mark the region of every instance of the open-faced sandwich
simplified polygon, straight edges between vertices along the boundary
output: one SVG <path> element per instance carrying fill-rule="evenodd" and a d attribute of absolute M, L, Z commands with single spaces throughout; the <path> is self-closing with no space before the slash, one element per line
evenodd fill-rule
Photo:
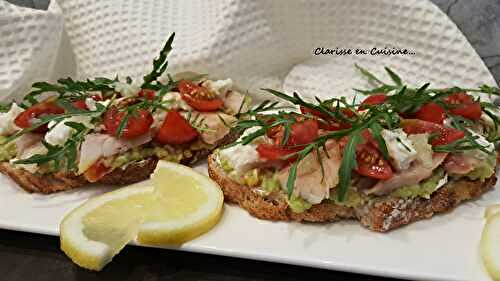
<path fill-rule="evenodd" d="M 174 34 L 167 41 L 158 58 L 154 60 L 152 73 L 146 74 L 140 84 L 127 77 L 124 82 L 117 79 L 97 78 L 93 80 L 77 81 L 70 78 L 58 80 L 56 84 L 43 82 L 33 84 L 33 91 L 26 96 L 21 103 L 12 102 L 5 107 L 0 119 L 0 171 L 9 176 L 28 192 L 50 193 L 77 187 L 87 183 L 128 184 L 148 178 L 159 159 L 189 164 L 204 158 L 219 145 L 233 142 L 238 137 L 230 133 L 229 126 L 234 123 L 239 112 L 244 108 L 247 101 L 246 97 L 234 89 L 231 79 L 223 80 L 208 80 L 199 75 L 186 75 L 182 78 L 169 76 L 163 83 L 160 77 L 165 71 L 168 63 L 167 56 L 171 49 Z"/>
<path fill-rule="evenodd" d="M 235 130 L 246 130 L 236 142 L 209 155 L 209 175 L 222 187 L 227 201 L 237 203 L 251 214 L 261 219 L 321 222 L 355 218 L 370 229 L 382 232 L 450 210 L 463 201 L 477 197 L 493 187 L 496 181 L 495 171 L 497 160 L 495 144 L 498 140 L 500 120 L 497 116 L 495 105 L 480 100 L 473 94 L 482 93 L 499 96 L 500 89 L 486 86 L 476 89 L 451 88 L 447 89 L 431 89 L 428 83 L 419 88 L 408 88 L 392 70 L 386 69 L 395 84 L 387 84 L 359 66 L 359 70 L 378 86 L 374 89 L 358 91 L 367 96 L 361 103 L 340 98 L 308 102 L 295 93 L 291 96 L 269 89 L 270 93 L 301 108 L 299 112 L 278 111 L 276 103 L 265 102 L 249 111 L 250 119 L 238 121 Z"/>

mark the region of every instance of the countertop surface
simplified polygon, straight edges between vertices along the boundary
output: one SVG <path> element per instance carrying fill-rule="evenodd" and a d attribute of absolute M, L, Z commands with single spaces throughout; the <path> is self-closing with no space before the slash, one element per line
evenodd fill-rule
<path fill-rule="evenodd" d="M 231 280 L 250 281 L 273 280 L 306 280 L 350 281 L 387 280 L 387 278 L 368 276 L 287 265 L 200 254 L 135 247 L 127 247 L 100 273 L 89 272 L 74 265 L 59 249 L 59 240 L 55 237 L 0 230 L 0 280 L 7 281 L 92 280 L 126 281 L 145 280 Z M 436 4 L 456 23 L 482 58 L 500 85 L 500 0 L 431 0 Z M 9 2 L 24 6 L 45 9 L 49 0 L 9 0 Z"/>

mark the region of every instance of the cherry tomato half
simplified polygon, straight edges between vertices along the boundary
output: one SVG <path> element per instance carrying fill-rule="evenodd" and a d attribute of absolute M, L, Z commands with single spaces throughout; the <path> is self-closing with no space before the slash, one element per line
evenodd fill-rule
<path fill-rule="evenodd" d="M 74 107 L 81 110 L 88 110 L 87 104 L 86 103 L 86 99 L 82 99 L 84 100 L 79 100 L 72 102 L 73 107 Z M 101 96 L 97 95 L 92 95 L 91 98 L 96 101 L 100 101 L 102 100 Z"/>
<path fill-rule="evenodd" d="M 415 113 L 415 118 L 422 120 L 427 121 L 438 124 L 443 124 L 443 123 L 446 118 L 446 114 L 444 109 L 439 105 L 433 102 L 432 102 L 422 105 L 419 110 Z"/>
<path fill-rule="evenodd" d="M 188 143 L 196 139 L 199 135 L 198 131 L 192 127 L 190 123 L 177 111 L 172 109 L 168 112 L 163 124 L 155 138 L 157 141 L 163 144 L 181 144 Z"/>
<path fill-rule="evenodd" d="M 298 122 L 291 125 L 290 132 L 287 143 L 283 145 L 288 146 L 301 146 L 306 145 L 310 143 L 315 140 L 318 136 L 319 127 L 318 125 L 318 121 L 309 119 L 301 122 Z M 283 127 L 279 127 L 278 131 L 271 137 L 275 140 L 276 144 L 281 144 L 284 136 L 285 130 Z"/>
<path fill-rule="evenodd" d="M 47 102 L 42 102 L 34 105 L 28 108 L 17 116 L 14 121 L 17 126 L 21 128 L 29 128 L 35 123 L 37 118 L 44 116 L 51 115 L 60 114 L 64 113 L 64 109 L 58 106 L 55 102 L 51 101 L 45 101 Z M 43 133 L 49 130 L 46 124 L 41 126 L 34 130 L 34 132 L 39 133 Z"/>
<path fill-rule="evenodd" d="M 292 156 L 290 155 L 302 149 L 284 147 L 276 144 L 260 144 L 256 147 L 260 158 L 270 161 L 281 161 L 292 162 L 297 159 L 297 155 Z"/>
<path fill-rule="evenodd" d="M 154 100 L 154 99 L 156 96 L 156 91 L 149 89 L 142 89 L 138 94 L 139 97 L 143 97 L 149 100 Z"/>
<path fill-rule="evenodd" d="M 434 123 L 422 120 L 414 119 L 402 119 L 401 122 L 401 126 L 407 134 L 420 134 L 425 133 L 434 134 L 433 138 L 431 139 L 430 144 L 434 146 L 439 145 L 445 145 L 453 142 L 463 138 L 465 134 L 460 130 L 453 128 L 444 126 Z"/>
<path fill-rule="evenodd" d="M 391 167 L 389 163 L 384 159 L 379 151 L 373 147 L 367 144 L 358 144 L 356 148 L 356 155 L 357 167 L 355 170 L 358 174 L 376 179 L 385 180 L 390 178 L 394 175 Z"/>
<path fill-rule="evenodd" d="M 318 124 L 320 129 L 331 131 L 336 131 L 349 128 L 352 126 L 348 123 L 342 122 L 336 120 L 331 116 L 325 114 L 316 110 L 301 106 L 300 109 L 302 113 L 306 114 L 308 113 L 314 116 L 320 117 L 323 120 L 318 120 Z M 347 118 L 352 117 L 356 114 L 353 111 L 347 108 L 342 108 L 341 111 Z"/>
<path fill-rule="evenodd" d="M 153 118 L 150 112 L 144 109 L 139 109 L 129 116 L 127 123 L 125 127 L 122 132 L 121 137 L 128 139 L 140 136 L 148 132 L 153 122 Z M 117 136 L 118 130 L 120 125 L 122 121 L 125 117 L 127 113 L 124 111 L 119 111 L 116 107 L 112 107 L 105 113 L 103 122 L 107 134 Z"/>
<path fill-rule="evenodd" d="M 382 104 L 386 101 L 387 97 L 385 94 L 375 94 L 367 97 L 361 104 L 360 109 L 366 109 L 366 105 L 375 105 Z"/>
<path fill-rule="evenodd" d="M 205 87 L 201 86 L 189 81 L 180 79 L 178 89 L 184 101 L 189 105 L 196 110 L 204 112 L 215 111 L 223 107 L 224 103 L 222 99 L 218 97 Z"/>
<path fill-rule="evenodd" d="M 448 110 L 455 115 L 459 115 L 465 118 L 473 120 L 477 120 L 481 118 L 482 110 L 479 101 L 474 101 L 472 97 L 465 93 L 458 93 L 448 96 L 443 100 L 453 107 Z"/>

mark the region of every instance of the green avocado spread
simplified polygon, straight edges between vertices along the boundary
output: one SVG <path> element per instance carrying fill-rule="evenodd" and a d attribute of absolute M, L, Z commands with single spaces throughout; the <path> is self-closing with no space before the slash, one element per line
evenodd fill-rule
<path fill-rule="evenodd" d="M 12 159 L 16 157 L 16 153 L 17 153 L 15 142 L 12 141 L 8 143 L 5 143 L 5 142 L 7 138 L 4 136 L 0 136 L 0 161 L 7 161 Z"/>
<path fill-rule="evenodd" d="M 338 197 L 338 193 L 336 188 L 331 191 L 330 194 L 330 202 L 331 202 L 338 205 L 355 208 L 365 203 L 367 199 L 367 196 L 361 193 L 356 191 L 351 187 L 347 190 L 347 192 L 343 201 L 339 201 Z"/>
<path fill-rule="evenodd" d="M 472 170 L 472 171 L 465 175 L 464 176 L 472 180 L 480 180 L 482 183 L 486 179 L 490 177 L 495 173 L 496 161 L 496 153 L 493 153 L 487 156 L 489 157 L 483 161 L 481 161 L 479 165 Z"/>
<path fill-rule="evenodd" d="M 392 196 L 398 197 L 406 199 L 412 199 L 417 197 L 421 197 L 429 200 L 431 194 L 435 191 L 437 186 L 439 182 L 445 175 L 443 169 L 438 169 L 434 171 L 432 176 L 424 180 L 417 184 L 410 185 L 401 187 L 397 189 L 390 194 Z"/>
<path fill-rule="evenodd" d="M 178 163 L 182 160 L 184 156 L 188 157 L 185 152 L 181 151 L 173 153 L 162 147 L 150 147 L 146 148 L 136 148 L 123 153 L 115 157 L 111 157 L 106 163 L 106 166 L 110 167 L 114 169 L 119 168 L 136 161 L 140 161 L 145 159 L 149 157 L 156 156 L 157 158 L 171 162 L 175 162 Z"/>
<path fill-rule="evenodd" d="M 300 197 L 294 196 L 293 196 L 289 199 L 287 199 L 287 202 L 291 210 L 296 213 L 300 213 L 304 212 L 313 206 L 313 205 Z"/>

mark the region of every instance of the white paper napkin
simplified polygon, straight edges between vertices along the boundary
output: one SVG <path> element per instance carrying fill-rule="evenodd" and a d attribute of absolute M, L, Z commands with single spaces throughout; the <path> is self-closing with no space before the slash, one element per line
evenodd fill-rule
<path fill-rule="evenodd" d="M 51 5 L 47 11 L 36 10 L 17 7 L 5 1 L 0 1 L 0 100 L 4 101 L 16 97 L 21 97 L 30 90 L 30 86 L 34 81 L 47 80 L 54 71 L 56 59 L 61 41 L 61 36 L 63 28 L 63 20 L 61 11 L 57 5 Z"/>
<path fill-rule="evenodd" d="M 254 1 L 232 0 L 208 1 L 199 0 L 167 1 L 143 0 L 65 0 L 51 3 L 48 11 L 37 11 L 0 4 L 0 34 L 9 33 L 9 40 L 0 43 L 0 90 L 3 98 L 11 93 L 20 94 L 31 82 L 48 77 L 54 63 L 61 35 L 61 15 L 75 56 L 78 77 L 127 75 L 139 77 L 150 70 L 152 61 L 171 32 L 176 32 L 173 52 L 170 58 L 171 72 L 189 70 L 207 73 L 215 77 L 230 77 L 255 94 L 263 87 L 281 88 L 311 96 L 351 95 L 353 87 L 362 87 L 366 84 L 354 67 L 355 62 L 377 73 L 382 73 L 385 65 L 392 67 L 407 81 L 416 86 L 430 81 L 434 86 L 476 86 L 483 83 L 495 85 L 495 81 L 482 61 L 455 25 L 431 2 L 420 0 L 381 0 L 375 1 L 351 0 L 300 0 Z M 314 56 L 315 48 L 382 49 L 387 46 L 408 49 L 416 55 L 350 55 L 346 56 L 330 55 Z"/>

